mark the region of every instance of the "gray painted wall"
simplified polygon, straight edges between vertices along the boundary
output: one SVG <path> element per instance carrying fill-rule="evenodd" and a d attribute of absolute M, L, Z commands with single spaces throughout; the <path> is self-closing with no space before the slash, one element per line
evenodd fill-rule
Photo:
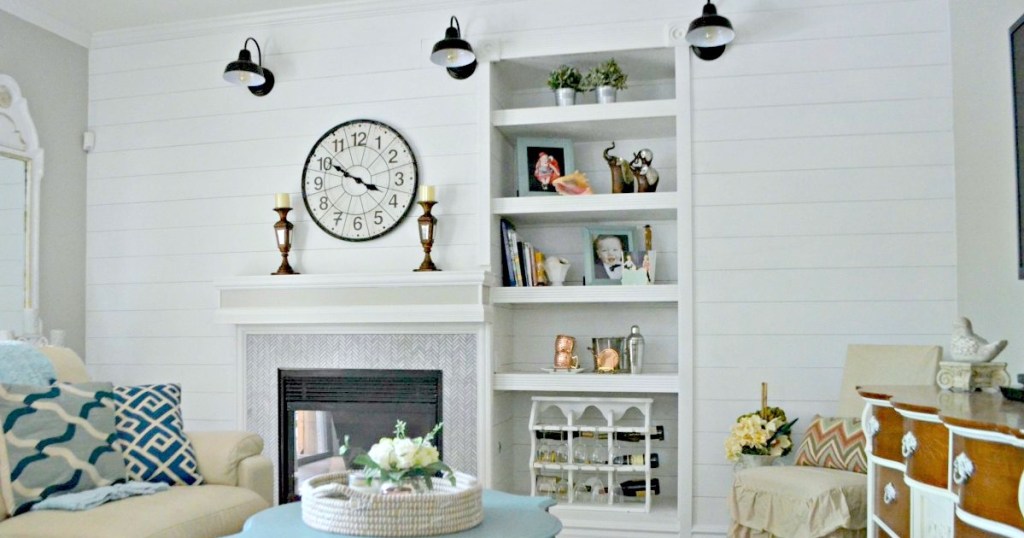
<path fill-rule="evenodd" d="M 45 155 L 44 175 L 41 186 L 40 311 L 46 328 L 60 328 L 67 331 L 67 345 L 80 353 L 84 352 L 85 323 L 86 155 L 81 148 L 82 134 L 87 126 L 88 94 L 88 50 L 80 46 L 0 10 L 0 71 L 14 77 L 27 100 Z"/>

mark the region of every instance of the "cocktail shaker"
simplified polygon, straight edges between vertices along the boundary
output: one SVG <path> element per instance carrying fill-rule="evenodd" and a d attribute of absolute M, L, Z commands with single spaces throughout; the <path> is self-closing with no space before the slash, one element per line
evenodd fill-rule
<path fill-rule="evenodd" d="M 638 325 L 633 325 L 626 339 L 625 348 L 627 362 L 631 374 L 637 374 L 641 373 L 642 368 L 645 342 L 643 337 L 640 333 Z"/>

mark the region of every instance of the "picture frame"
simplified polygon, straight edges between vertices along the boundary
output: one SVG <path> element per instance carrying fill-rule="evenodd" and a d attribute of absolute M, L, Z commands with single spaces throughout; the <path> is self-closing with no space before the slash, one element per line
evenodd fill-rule
<path fill-rule="evenodd" d="M 636 229 L 631 227 L 611 226 L 586 226 L 583 230 L 584 285 L 622 285 L 622 265 L 625 261 L 626 254 L 637 251 Z M 601 251 L 604 250 L 603 259 Z"/>
<path fill-rule="evenodd" d="M 562 138 L 540 138 L 518 137 L 516 142 L 517 182 L 518 196 L 535 196 L 554 195 L 558 194 L 551 182 L 560 177 L 575 171 L 573 140 Z"/>
<path fill-rule="evenodd" d="M 1021 129 L 1024 128 L 1024 81 L 1020 75 L 1024 70 L 1024 16 L 1021 16 L 1009 29 L 1011 60 L 1012 93 L 1014 112 L 1014 131 L 1016 166 L 1017 222 L 1017 259 L 1018 279 L 1024 280 L 1024 142 Z"/>

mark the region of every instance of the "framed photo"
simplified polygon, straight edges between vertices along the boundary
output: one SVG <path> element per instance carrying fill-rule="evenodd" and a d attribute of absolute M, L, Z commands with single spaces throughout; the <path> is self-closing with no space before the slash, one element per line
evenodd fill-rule
<path fill-rule="evenodd" d="M 575 170 L 573 145 L 571 140 L 567 139 L 543 138 L 517 138 L 516 145 L 517 177 L 518 196 L 549 195 L 557 194 L 552 181 Z"/>
<path fill-rule="evenodd" d="M 583 231 L 584 250 L 583 250 L 585 285 L 620 285 L 622 281 L 623 269 L 627 254 L 636 250 L 635 229 L 627 227 L 585 227 Z"/>
<path fill-rule="evenodd" d="M 1022 140 L 1022 129 L 1024 129 L 1024 81 L 1021 76 L 1024 71 L 1024 15 L 1010 27 L 1011 61 L 1011 73 L 1012 77 L 1016 151 L 1017 219 L 1017 251 L 1018 278 L 1024 280 L 1024 140 Z"/>

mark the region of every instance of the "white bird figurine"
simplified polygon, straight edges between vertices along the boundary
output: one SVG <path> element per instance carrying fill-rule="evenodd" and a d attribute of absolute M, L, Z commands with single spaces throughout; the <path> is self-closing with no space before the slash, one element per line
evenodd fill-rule
<path fill-rule="evenodd" d="M 971 321 L 965 317 L 960 317 L 953 325 L 953 329 L 950 352 L 953 358 L 958 361 L 973 362 L 988 362 L 994 359 L 1007 345 L 1007 339 L 992 343 L 973 333 Z"/>

